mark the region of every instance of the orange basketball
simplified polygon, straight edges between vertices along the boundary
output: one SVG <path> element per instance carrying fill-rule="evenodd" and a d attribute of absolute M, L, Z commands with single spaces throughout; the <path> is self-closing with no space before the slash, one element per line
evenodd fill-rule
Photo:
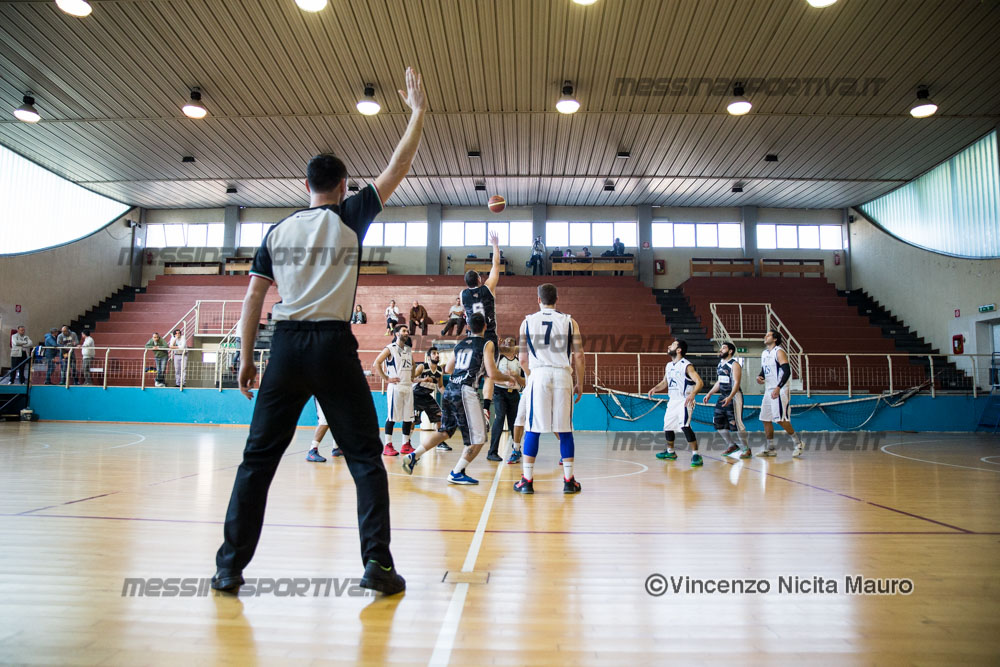
<path fill-rule="evenodd" d="M 496 213 L 502 212 L 505 208 L 506 204 L 504 197 L 499 195 L 495 195 L 490 197 L 488 204 L 489 209 L 493 212 Z"/>

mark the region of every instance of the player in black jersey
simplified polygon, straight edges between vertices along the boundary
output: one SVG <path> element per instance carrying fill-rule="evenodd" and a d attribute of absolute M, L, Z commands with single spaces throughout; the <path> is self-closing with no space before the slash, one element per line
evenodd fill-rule
<path fill-rule="evenodd" d="M 732 342 L 724 342 L 721 347 L 717 372 L 717 381 L 703 399 L 703 404 L 708 406 L 710 397 L 718 392 L 721 398 L 715 403 L 714 425 L 728 446 L 723 455 L 727 457 L 739 450 L 741 459 L 748 459 L 752 457 L 752 453 L 748 445 L 747 432 L 742 419 L 743 395 L 741 390 L 742 370 L 741 364 L 735 359 L 736 347 Z M 734 432 L 738 434 L 740 445 L 736 444 L 733 437 Z"/>
<path fill-rule="evenodd" d="M 478 480 L 472 478 L 465 473 L 466 468 L 476 456 L 486 442 L 486 423 L 476 389 L 484 373 L 493 381 L 510 382 L 514 379 L 500 372 L 494 360 L 494 343 L 483 337 L 486 321 L 482 313 L 474 313 L 469 320 L 471 336 L 460 342 L 454 349 L 454 356 L 448 363 L 445 371 L 450 377 L 443 396 L 443 415 L 439 432 L 417 447 L 414 452 L 403 457 L 402 464 L 404 471 L 410 474 L 422 455 L 453 435 L 456 430 L 461 430 L 464 446 L 462 456 L 449 475 L 448 481 L 453 484 L 470 485 L 478 484 Z"/>
<path fill-rule="evenodd" d="M 440 424 L 441 418 L 441 410 L 436 399 L 436 393 L 439 389 L 443 389 L 443 373 L 438 365 L 439 359 L 439 351 L 433 346 L 426 352 L 424 362 L 416 366 L 413 376 L 414 424 L 419 427 L 421 423 L 421 413 L 426 413 L 436 432 Z M 440 443 L 437 448 L 447 451 L 452 449 L 445 443 Z"/>
<path fill-rule="evenodd" d="M 465 273 L 466 288 L 461 293 L 461 302 L 465 310 L 467 322 L 471 323 L 471 317 L 476 313 L 482 314 L 486 323 L 483 338 L 493 343 L 494 363 L 499 359 L 499 346 L 496 317 L 495 296 L 500 273 L 500 255 L 498 234 L 490 233 L 490 242 L 493 249 L 491 270 L 485 282 L 477 271 L 471 270 Z M 483 387 L 483 404 L 487 426 L 489 423 L 489 411 L 494 392 L 493 382 L 488 376 Z"/>

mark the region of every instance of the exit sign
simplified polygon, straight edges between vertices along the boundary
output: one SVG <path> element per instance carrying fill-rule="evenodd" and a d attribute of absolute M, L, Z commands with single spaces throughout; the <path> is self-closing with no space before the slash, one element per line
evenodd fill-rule
<path fill-rule="evenodd" d="M 988 304 L 986 305 L 979 305 L 978 309 L 980 313 L 991 312 L 996 311 L 996 304 Z"/>
<path fill-rule="evenodd" d="M 737 347 L 737 353 L 746 353 L 748 352 L 748 348 L 744 347 Z"/>

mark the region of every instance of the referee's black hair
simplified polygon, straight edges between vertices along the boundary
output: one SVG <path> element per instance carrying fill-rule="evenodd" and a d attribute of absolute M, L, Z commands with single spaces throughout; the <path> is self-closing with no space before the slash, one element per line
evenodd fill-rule
<path fill-rule="evenodd" d="M 343 161 L 331 153 L 324 153 L 315 156 L 309 162 L 307 168 L 307 180 L 311 191 L 318 193 L 330 192 L 336 189 L 347 176 L 347 168 Z"/>
<path fill-rule="evenodd" d="M 484 330 L 486 326 L 486 320 L 483 314 L 476 312 L 469 318 L 469 329 L 475 334 L 481 334 Z"/>

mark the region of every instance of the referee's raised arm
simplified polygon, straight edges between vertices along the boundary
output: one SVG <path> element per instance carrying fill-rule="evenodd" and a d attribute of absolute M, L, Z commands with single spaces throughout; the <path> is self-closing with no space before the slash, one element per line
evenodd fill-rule
<path fill-rule="evenodd" d="M 406 91 L 398 91 L 404 102 L 411 110 L 411 116 L 406 130 L 399 142 L 386 168 L 375 180 L 375 185 L 382 203 L 386 202 L 408 173 L 420 142 L 426 103 L 421 76 L 408 66 L 406 73 Z"/>

